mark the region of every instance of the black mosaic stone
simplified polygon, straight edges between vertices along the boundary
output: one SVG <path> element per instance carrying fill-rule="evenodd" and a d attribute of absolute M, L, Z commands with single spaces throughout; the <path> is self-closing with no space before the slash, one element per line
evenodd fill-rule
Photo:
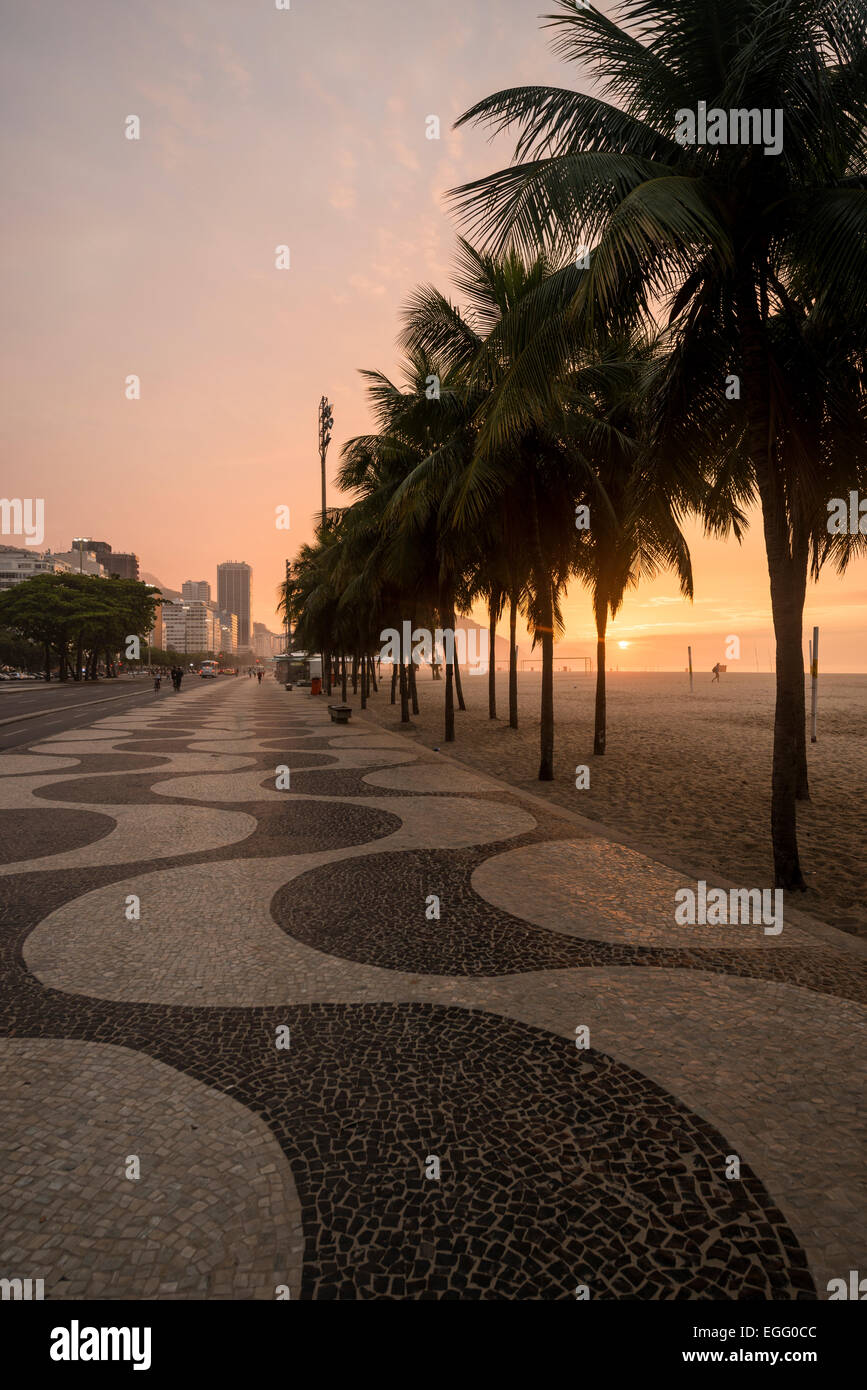
<path fill-rule="evenodd" d="M 89 759 L 83 759 L 81 770 L 71 769 L 62 774 L 64 780 L 34 789 L 34 796 L 50 802 L 92 802 L 96 804 L 161 804 L 184 801 L 191 805 L 187 798 L 161 795 L 150 790 L 161 783 L 192 777 L 231 776 L 233 770 L 222 769 L 218 766 L 194 771 L 185 771 L 167 766 L 152 772 L 136 773 L 115 777 L 89 777 Z M 290 790 L 295 792 L 295 767 L 318 765 L 318 758 L 299 753 L 286 759 L 290 770 Z M 276 764 L 273 759 L 257 760 L 259 767 L 270 769 L 270 780 L 260 785 L 276 791 Z M 262 808 L 262 802 L 228 803 L 229 808 Z M 217 809 L 227 803 L 208 802 L 204 803 Z M 255 772 L 255 764 L 235 771 Z M 169 759 L 160 759 L 163 764 L 169 763 Z"/>
<path fill-rule="evenodd" d="M 724 1179 L 727 1142 L 716 1130 L 639 1072 L 542 1030 L 480 1011 L 425 1004 L 325 1004 L 227 1009 L 119 1003 L 43 987 L 25 968 L 22 950 L 29 929 L 61 904 L 134 873 L 259 855 L 292 854 L 366 843 L 399 828 L 401 794 L 361 782 L 368 769 L 303 771 L 304 754 L 328 749 L 328 725 L 306 741 L 304 720 L 262 718 L 252 721 L 262 737 L 272 732 L 286 758 L 256 755 L 267 788 L 277 760 L 292 767 L 292 792 L 394 800 L 394 813 L 340 802 L 208 803 L 254 815 L 257 828 L 247 839 L 213 850 L 128 864 L 0 876 L 0 1034 L 107 1042 L 144 1052 L 246 1105 L 267 1123 L 287 1155 L 302 1205 L 305 1241 L 303 1299 L 569 1299 L 586 1282 L 594 1299 L 815 1299 L 803 1249 L 755 1175 L 743 1164 L 740 1183 Z M 523 922 L 485 903 L 469 886 L 473 869 L 504 846 L 498 843 L 466 850 L 378 853 L 324 866 L 288 883 L 271 902 L 274 919 L 296 939 L 346 959 L 425 974 L 480 975 L 581 965 L 652 965 L 779 978 L 854 998 L 854 965 L 808 951 L 679 951 L 574 940 Z M 82 758 L 80 775 L 38 791 L 44 801 L 180 803 L 151 788 L 179 774 L 162 758 L 131 753 Z M 125 746 L 148 753 L 183 751 L 210 732 L 161 728 L 158 737 L 138 736 Z M 575 836 L 572 827 L 534 810 L 539 828 L 508 847 Z M 441 896 L 441 921 L 426 922 L 423 901 L 430 892 Z M 291 1026 L 292 1046 L 287 1053 L 274 1048 L 275 1027 Z M 115 761 L 130 776 L 101 779 L 87 776 Z M 109 818 L 50 806 L 35 816 Z M 423 1176 L 428 1154 L 441 1159 L 439 1182 Z M 520 806 L 508 794 L 483 798 Z M 327 767 L 322 757 L 307 759 L 307 767 Z"/>
<path fill-rule="evenodd" d="M 0 809 L 0 863 L 9 864 L 74 850 L 97 841 L 115 829 L 115 822 L 110 816 L 84 811 L 66 809 L 57 811 L 39 808 L 21 808 L 17 809 Z"/>
<path fill-rule="evenodd" d="M 692 949 L 626 945 L 564 935 L 528 923 L 487 902 L 470 886 L 477 865 L 502 848 L 489 846 L 458 850 L 394 852 L 343 861 L 308 871 L 277 892 L 270 906 L 275 921 L 292 937 L 323 952 L 360 963 L 419 974 L 486 976 L 556 968 L 628 966 L 682 968 L 794 983 L 812 990 L 867 1002 L 867 968 L 826 953 L 784 948 Z M 440 920 L 427 921 L 424 906 L 429 895 L 440 897 Z M 508 842 L 513 848 L 539 838 L 537 833 Z"/>
<path fill-rule="evenodd" d="M 516 1022 L 471 1010 L 419 1004 L 321 1005 L 239 1010 L 175 1008 L 95 1001 L 40 988 L 30 977 L 6 971 L 0 1014 L 6 1036 L 76 1037 L 119 1044 L 146 1052 L 244 1103 L 265 1120 L 286 1152 L 300 1198 L 306 1243 L 301 1298 L 573 1299 L 577 1283 L 588 1283 L 593 1298 L 816 1298 L 804 1253 L 755 1175 L 744 1164 L 738 1184 L 724 1179 L 726 1143 L 720 1134 L 649 1080 L 596 1051 L 577 1052 L 570 1042 Z M 275 1027 L 288 1022 L 293 1043 L 287 1053 L 273 1047 Z M 430 1155 L 440 1158 L 440 1180 L 424 1176 Z"/>
<path fill-rule="evenodd" d="M 134 738 L 122 741 L 123 751 L 134 752 L 177 753 L 184 753 L 196 750 L 190 746 L 191 740 L 184 738 L 177 738 L 173 739 L 162 736 L 158 738 L 144 739 L 137 734 Z M 207 732 L 200 732 L 194 736 L 198 741 L 205 741 L 208 737 Z"/>
<path fill-rule="evenodd" d="M 123 752 L 110 754 L 62 755 L 57 756 L 75 756 L 78 766 L 58 769 L 58 776 L 78 775 L 79 771 L 89 773 L 112 772 L 136 772 L 142 769 L 165 767 L 171 761 L 166 757 Z M 38 775 L 50 775 L 49 769 Z"/>

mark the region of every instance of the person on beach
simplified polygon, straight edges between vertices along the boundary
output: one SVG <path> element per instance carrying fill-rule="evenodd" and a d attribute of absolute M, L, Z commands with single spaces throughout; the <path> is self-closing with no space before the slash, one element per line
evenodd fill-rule
<path fill-rule="evenodd" d="M 158 692 L 160 690 L 161 682 L 161 677 L 158 671 L 154 676 L 154 680 L 153 684 L 154 692 Z"/>
<path fill-rule="evenodd" d="M 261 685 L 263 676 L 263 673 L 260 669 L 257 673 L 257 680 L 259 685 Z"/>
<path fill-rule="evenodd" d="M 181 685 L 184 673 L 181 667 L 177 667 L 175 675 L 175 688 L 179 693 L 181 689 Z"/>
<path fill-rule="evenodd" d="M 716 663 L 712 669 L 713 676 L 712 683 L 719 683 L 720 679 L 720 664 Z"/>

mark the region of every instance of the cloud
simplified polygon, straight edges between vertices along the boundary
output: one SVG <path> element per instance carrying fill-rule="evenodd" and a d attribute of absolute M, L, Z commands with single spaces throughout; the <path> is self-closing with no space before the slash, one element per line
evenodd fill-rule
<path fill-rule="evenodd" d="M 363 294 L 375 297 L 386 294 L 386 286 L 375 282 L 362 275 L 356 274 L 349 277 L 349 284 Z"/>
<path fill-rule="evenodd" d="M 399 164 L 411 171 L 416 173 L 420 168 L 420 163 L 418 158 L 402 139 L 396 136 L 391 136 L 388 141 L 388 147 Z"/>
<path fill-rule="evenodd" d="M 347 185 L 336 185 L 329 197 L 329 204 L 338 211 L 343 211 L 355 208 L 357 201 L 357 194 L 355 188 Z"/>

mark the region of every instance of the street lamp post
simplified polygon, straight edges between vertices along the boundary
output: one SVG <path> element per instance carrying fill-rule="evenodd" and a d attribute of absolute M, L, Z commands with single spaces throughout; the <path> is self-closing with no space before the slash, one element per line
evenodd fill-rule
<path fill-rule="evenodd" d="M 333 427 L 333 408 L 324 394 L 319 403 L 319 446 L 321 466 L 321 481 L 322 495 L 321 524 L 324 535 L 326 519 L 326 458 L 328 446 L 331 440 Z M 330 652 L 323 650 L 321 679 L 326 693 L 331 695 L 330 666 Z"/>
<path fill-rule="evenodd" d="M 333 409 L 327 398 L 323 396 L 320 401 L 319 408 L 319 446 L 321 465 L 321 481 L 322 497 L 321 520 L 324 527 L 326 515 L 326 458 L 328 446 L 331 440 L 333 425 Z"/>
<path fill-rule="evenodd" d="M 287 658 L 291 655 L 291 631 L 289 607 L 290 560 L 287 558 L 285 562 L 285 638 Z"/>
<path fill-rule="evenodd" d="M 288 557 L 285 562 L 285 588 L 284 592 L 285 612 L 285 642 L 286 662 L 285 685 L 288 691 L 292 679 L 291 670 L 291 648 L 292 644 L 289 605 L 290 562 Z"/>

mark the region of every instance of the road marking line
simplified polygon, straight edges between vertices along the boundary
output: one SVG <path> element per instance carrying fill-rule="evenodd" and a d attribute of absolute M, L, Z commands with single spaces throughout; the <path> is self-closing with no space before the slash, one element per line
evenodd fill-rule
<path fill-rule="evenodd" d="M 103 703 L 112 702 L 144 694 L 143 690 L 136 690 L 120 696 L 90 701 L 78 702 L 64 707 L 64 711 L 95 706 Z M 32 719 L 45 717 L 45 711 L 39 711 L 0 720 L 0 726 L 21 722 Z"/>

